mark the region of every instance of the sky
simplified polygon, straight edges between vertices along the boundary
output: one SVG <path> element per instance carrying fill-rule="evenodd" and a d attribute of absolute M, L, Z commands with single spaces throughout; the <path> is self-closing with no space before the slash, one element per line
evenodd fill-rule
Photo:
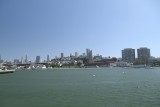
<path fill-rule="evenodd" d="M 94 55 L 99 54 L 105 56 L 117 57 L 121 57 L 121 51 L 125 48 L 130 48 L 137 49 L 141 47 L 146 47 L 150 48 L 152 56 L 159 57 L 160 55 L 160 13 L 160 0 L 0 0 L 0 54 L 3 60 L 8 60 L 19 59 L 23 58 L 27 55 L 29 60 L 35 61 L 36 56 L 41 56 L 42 61 L 46 59 L 48 54 L 52 59 L 56 56 L 60 57 L 60 53 L 63 52 L 65 56 L 69 56 L 72 53 L 78 52 L 80 54 L 86 52 L 86 47 L 92 50 Z"/>

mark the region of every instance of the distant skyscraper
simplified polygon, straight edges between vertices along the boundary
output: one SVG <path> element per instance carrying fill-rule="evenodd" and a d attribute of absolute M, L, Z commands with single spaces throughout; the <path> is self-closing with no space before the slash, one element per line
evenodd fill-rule
<path fill-rule="evenodd" d="M 87 56 L 85 55 L 87 54 L 83 53 L 83 57 Z"/>
<path fill-rule="evenodd" d="M 23 57 L 21 57 L 21 64 L 23 64 Z"/>
<path fill-rule="evenodd" d="M 27 64 L 28 63 L 27 54 L 25 58 L 25 63 Z"/>
<path fill-rule="evenodd" d="M 89 55 L 90 49 L 87 48 L 86 51 L 86 55 L 87 59 L 89 59 Z"/>
<path fill-rule="evenodd" d="M 125 48 L 127 49 L 122 50 L 122 60 L 126 62 L 133 63 L 135 60 L 135 49 L 129 48 Z"/>
<path fill-rule="evenodd" d="M 92 52 L 92 50 L 88 49 L 86 49 L 86 58 L 90 61 L 88 62 L 92 62 L 93 57 Z"/>
<path fill-rule="evenodd" d="M 150 49 L 149 49 L 145 47 L 137 49 L 137 53 L 138 59 L 139 59 L 141 63 L 145 64 L 149 64 L 148 63 L 150 59 Z"/>
<path fill-rule="evenodd" d="M 75 56 L 77 59 L 78 55 L 78 52 L 75 52 Z"/>
<path fill-rule="evenodd" d="M 73 57 L 72 53 L 70 53 L 70 57 Z"/>
<path fill-rule="evenodd" d="M 47 55 L 47 62 L 51 61 L 50 60 L 49 55 Z"/>
<path fill-rule="evenodd" d="M 92 50 L 90 50 L 89 53 L 88 57 L 91 62 L 93 58 Z"/>
<path fill-rule="evenodd" d="M 61 53 L 61 59 L 64 59 L 64 53 Z"/>
<path fill-rule="evenodd" d="M 36 60 L 35 63 L 40 63 L 40 56 L 36 56 Z"/>
<path fill-rule="evenodd" d="M 1 58 L 1 54 L 0 56 L 0 63 L 3 63 L 3 60 Z"/>

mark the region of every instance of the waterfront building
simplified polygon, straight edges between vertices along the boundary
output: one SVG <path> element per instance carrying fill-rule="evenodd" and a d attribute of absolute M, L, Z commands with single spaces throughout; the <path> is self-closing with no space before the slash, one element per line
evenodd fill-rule
<path fill-rule="evenodd" d="M 116 66 L 121 67 L 131 67 L 133 65 L 130 63 L 125 62 L 121 61 L 118 61 L 120 62 L 116 62 Z"/>
<path fill-rule="evenodd" d="M 93 57 L 93 60 L 96 61 L 101 61 L 102 59 L 102 55 L 97 55 Z"/>
<path fill-rule="evenodd" d="M 34 62 L 39 63 L 40 63 L 40 56 L 36 56 L 36 61 Z"/>
<path fill-rule="evenodd" d="M 122 61 L 130 63 L 133 63 L 135 60 L 135 49 L 129 48 L 124 48 L 126 49 L 122 50 Z"/>
<path fill-rule="evenodd" d="M 142 48 L 137 49 L 137 53 L 138 59 L 141 63 L 142 64 L 148 64 L 150 60 L 150 49 L 146 47 L 142 47 Z"/>

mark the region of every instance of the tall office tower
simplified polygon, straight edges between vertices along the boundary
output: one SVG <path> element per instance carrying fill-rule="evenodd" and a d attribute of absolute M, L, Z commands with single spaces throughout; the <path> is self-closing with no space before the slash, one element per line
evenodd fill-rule
<path fill-rule="evenodd" d="M 122 61 L 124 61 L 129 63 L 133 63 L 135 60 L 135 49 L 129 48 L 124 48 L 126 49 L 122 50 Z"/>
<path fill-rule="evenodd" d="M 51 61 L 50 60 L 49 55 L 47 55 L 47 62 Z"/>
<path fill-rule="evenodd" d="M 87 48 L 86 51 L 86 58 L 89 59 L 89 55 L 90 49 Z"/>
<path fill-rule="evenodd" d="M 21 64 L 23 64 L 23 57 L 21 57 Z"/>
<path fill-rule="evenodd" d="M 75 52 L 75 56 L 77 59 L 78 55 L 78 52 Z"/>
<path fill-rule="evenodd" d="M 2 65 L 3 61 L 1 58 L 1 54 L 0 57 L 0 68 L 1 68 L 3 64 Z"/>
<path fill-rule="evenodd" d="M 40 63 L 40 56 L 36 56 L 36 60 L 35 63 Z"/>
<path fill-rule="evenodd" d="M 91 62 L 93 58 L 92 51 L 92 49 L 91 51 L 90 49 L 88 57 Z"/>
<path fill-rule="evenodd" d="M 148 63 L 150 59 L 150 49 L 145 47 L 144 47 L 137 49 L 137 54 L 138 58 L 142 64 L 148 64 Z"/>
<path fill-rule="evenodd" d="M 86 49 L 86 58 L 90 61 L 88 62 L 92 62 L 93 57 L 92 52 L 92 50 L 88 49 Z"/>
<path fill-rule="evenodd" d="M 64 53 L 61 53 L 61 59 L 64 59 Z"/>
<path fill-rule="evenodd" d="M 0 56 L 0 63 L 3 63 L 3 60 L 1 58 L 1 54 Z"/>
<path fill-rule="evenodd" d="M 28 62 L 27 56 L 26 54 L 25 60 L 25 64 L 29 63 Z"/>

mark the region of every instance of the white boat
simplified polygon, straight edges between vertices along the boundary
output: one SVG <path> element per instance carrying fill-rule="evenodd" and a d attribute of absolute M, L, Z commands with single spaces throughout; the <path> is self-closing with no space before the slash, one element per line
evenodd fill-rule
<path fill-rule="evenodd" d="M 46 66 L 44 65 L 43 64 L 42 69 L 46 69 Z"/>
<path fill-rule="evenodd" d="M 12 73 L 16 70 L 5 70 L 7 69 L 4 70 L 0 69 L 0 74 L 3 74 Z"/>

